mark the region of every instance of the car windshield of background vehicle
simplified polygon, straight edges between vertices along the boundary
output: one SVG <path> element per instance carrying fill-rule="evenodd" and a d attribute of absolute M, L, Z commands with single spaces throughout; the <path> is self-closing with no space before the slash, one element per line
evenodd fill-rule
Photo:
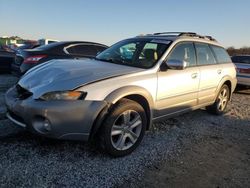
<path fill-rule="evenodd" d="M 149 68 L 153 67 L 163 54 L 165 52 L 169 45 L 168 43 L 157 43 L 153 41 L 131 40 L 126 40 L 118 43 L 117 43 L 111 47 L 99 54 L 96 58 L 98 60 L 118 64 L 125 65 L 142 68 L 146 69 Z"/>

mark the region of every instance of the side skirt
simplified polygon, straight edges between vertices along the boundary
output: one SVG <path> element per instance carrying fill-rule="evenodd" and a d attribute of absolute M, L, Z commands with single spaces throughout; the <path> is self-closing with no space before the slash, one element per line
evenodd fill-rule
<path fill-rule="evenodd" d="M 210 105 L 214 103 L 208 102 L 210 103 L 206 103 L 199 105 L 195 106 L 186 108 L 178 111 L 166 114 L 161 116 L 155 117 L 154 116 L 152 120 L 153 122 L 153 123 L 165 120 L 166 119 L 177 116 L 181 114 L 196 110 Z"/>

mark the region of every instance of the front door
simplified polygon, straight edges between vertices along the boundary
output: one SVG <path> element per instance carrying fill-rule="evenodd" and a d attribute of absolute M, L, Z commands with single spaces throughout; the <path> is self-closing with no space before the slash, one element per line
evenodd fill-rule
<path fill-rule="evenodd" d="M 155 109 L 156 109 L 155 114 L 156 117 L 164 116 L 172 113 L 179 112 L 197 105 L 198 93 L 199 87 L 200 73 L 199 69 L 196 65 L 196 58 L 194 46 L 193 42 L 184 42 L 177 44 L 167 57 L 167 60 L 179 60 L 188 62 L 186 69 L 182 70 L 167 69 L 166 71 L 158 71 L 158 82 L 157 97 Z"/>

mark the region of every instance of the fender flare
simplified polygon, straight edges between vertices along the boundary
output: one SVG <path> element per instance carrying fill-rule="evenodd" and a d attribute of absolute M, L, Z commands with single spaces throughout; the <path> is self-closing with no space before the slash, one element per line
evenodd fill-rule
<path fill-rule="evenodd" d="M 231 100 L 231 97 L 235 87 L 236 87 L 236 85 L 233 80 L 233 78 L 227 75 L 225 76 L 220 80 L 219 84 L 216 89 L 216 96 L 217 96 L 222 86 L 225 82 L 230 81 L 231 85 L 230 98 Z"/>
<path fill-rule="evenodd" d="M 144 88 L 137 86 L 125 86 L 115 90 L 112 92 L 107 96 L 106 95 L 105 101 L 107 101 L 109 103 L 115 104 L 116 102 L 125 97 L 131 95 L 139 95 L 145 99 L 147 101 L 149 108 L 147 112 L 149 113 L 147 128 L 148 130 L 152 125 L 153 113 L 154 105 L 154 101 L 152 95 Z"/>
<path fill-rule="evenodd" d="M 104 108 L 98 116 L 92 128 L 91 133 L 89 140 L 92 140 L 98 131 L 102 124 L 102 123 L 108 114 L 110 109 L 112 108 L 112 104 L 113 105 L 121 99 L 127 96 L 132 95 L 139 95 L 146 99 L 146 100 L 148 103 L 149 108 L 148 111 L 150 113 L 148 118 L 147 129 L 148 129 L 152 126 L 153 112 L 153 107 L 154 105 L 153 98 L 149 92 L 145 89 L 141 87 L 137 86 L 124 86 L 113 91 L 108 95 L 105 97 L 104 101 L 108 102 L 107 103 L 106 107 Z"/>
<path fill-rule="evenodd" d="M 137 86 L 125 86 L 111 92 L 107 97 L 106 95 L 105 101 L 115 104 L 117 101 L 126 96 L 131 95 L 140 95 L 146 99 L 148 101 L 150 109 L 151 107 L 152 109 L 154 105 L 153 98 L 149 92 L 145 89 L 141 87 Z"/>

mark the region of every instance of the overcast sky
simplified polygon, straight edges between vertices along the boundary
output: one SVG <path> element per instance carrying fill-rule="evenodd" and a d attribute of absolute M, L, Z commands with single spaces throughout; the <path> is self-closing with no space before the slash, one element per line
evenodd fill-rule
<path fill-rule="evenodd" d="M 189 0 L 185 1 L 177 0 L 173 1 L 163 0 L 147 0 L 141 1 L 137 0 L 103 0 L 42 0 L 0 0 L 0 36 L 8 36 L 17 35 L 24 38 L 29 39 L 49 38 L 61 40 L 81 40 L 99 42 L 109 45 L 126 38 L 135 36 L 142 33 L 149 33 L 167 31 L 191 31 L 206 35 L 211 35 L 226 47 L 232 46 L 237 47 L 250 46 L 250 1 L 246 0 Z"/>

